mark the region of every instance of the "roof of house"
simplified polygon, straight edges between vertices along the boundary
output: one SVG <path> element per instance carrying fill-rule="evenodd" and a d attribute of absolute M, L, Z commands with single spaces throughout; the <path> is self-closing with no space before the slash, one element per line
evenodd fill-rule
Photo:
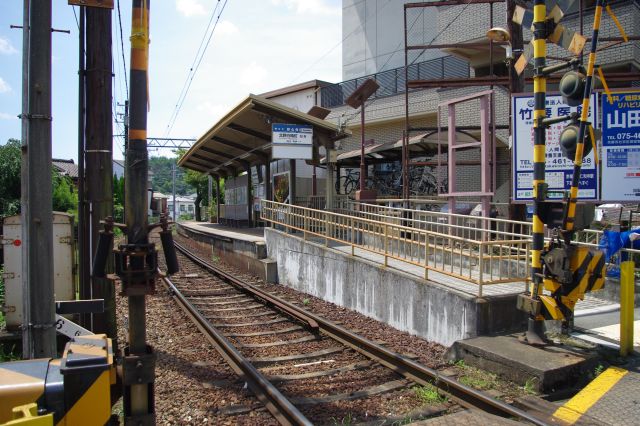
<path fill-rule="evenodd" d="M 79 175 L 78 172 L 78 168 L 73 159 L 65 160 L 67 159 L 52 159 L 52 166 L 60 173 L 64 176 L 68 176 L 73 179 L 77 179 Z"/>

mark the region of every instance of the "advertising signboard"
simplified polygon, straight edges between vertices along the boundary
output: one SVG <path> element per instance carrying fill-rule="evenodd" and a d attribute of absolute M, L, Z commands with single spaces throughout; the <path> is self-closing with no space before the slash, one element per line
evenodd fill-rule
<path fill-rule="evenodd" d="M 272 124 L 272 155 L 273 159 L 312 159 L 313 127 L 310 125 L 284 124 Z"/>
<path fill-rule="evenodd" d="M 602 94 L 602 112 L 603 116 L 602 131 L 602 199 L 609 201 L 626 201 L 631 200 L 636 201 L 640 200 L 640 91 L 627 91 L 629 92 L 612 93 L 610 102 L 606 94 Z"/>
<path fill-rule="evenodd" d="M 533 196 L 533 156 L 534 136 L 533 115 L 534 98 L 530 95 L 514 95 L 512 98 L 513 134 L 513 201 L 531 201 Z M 556 193 L 551 192 L 547 195 L 549 199 L 562 198 L 561 191 L 570 189 L 573 172 L 573 162 L 563 156 L 559 143 L 560 134 L 568 122 L 563 122 L 551 125 L 547 130 L 546 137 L 546 167 L 545 180 L 549 187 L 549 191 L 560 191 Z M 579 187 L 578 198 L 584 200 L 598 200 L 598 173 L 595 162 L 593 150 L 584 158 Z M 560 95 L 546 95 L 546 117 L 565 116 L 575 112 L 581 113 L 581 106 L 575 107 L 570 107 L 564 103 Z M 592 94 L 590 104 L 589 119 L 594 127 L 598 127 L 597 119 L 598 115 L 596 99 L 596 95 Z"/>

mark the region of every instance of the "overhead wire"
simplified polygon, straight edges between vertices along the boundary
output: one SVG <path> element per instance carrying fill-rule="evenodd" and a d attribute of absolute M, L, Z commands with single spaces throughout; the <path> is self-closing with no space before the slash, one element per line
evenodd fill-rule
<path fill-rule="evenodd" d="M 208 32 L 212 20 L 215 15 L 221 0 L 219 0 L 215 7 L 210 20 L 195 57 L 186 79 L 184 85 L 173 112 L 169 120 L 165 134 L 166 138 L 170 133 L 178 117 L 188 93 L 194 78 L 206 53 L 219 22 L 221 16 L 229 0 L 225 0 L 218 14 L 215 22 L 210 32 Z M 202 48 L 202 44 L 208 33 L 208 37 L 206 42 Z"/>
<path fill-rule="evenodd" d="M 128 98 L 129 91 L 128 84 L 128 79 L 127 74 L 126 61 L 124 53 L 123 36 L 122 22 L 120 6 L 120 0 L 117 0 L 117 13 L 119 28 L 120 43 L 121 51 L 122 62 L 124 73 L 124 77 L 126 92 L 127 100 Z"/>
<path fill-rule="evenodd" d="M 167 125 L 167 130 L 169 127 L 169 125 L 173 119 L 177 111 L 180 100 L 183 96 L 185 91 L 188 84 L 189 78 L 195 66 L 197 59 L 199 56 L 206 37 L 208 33 L 214 18 L 219 5 L 220 5 L 220 0 L 218 0 L 209 20 L 209 21 L 200 41 L 200 43 L 195 55 L 194 54 L 194 59 L 180 91 L 176 104 Z M 167 134 L 164 135 L 167 136 Z"/>

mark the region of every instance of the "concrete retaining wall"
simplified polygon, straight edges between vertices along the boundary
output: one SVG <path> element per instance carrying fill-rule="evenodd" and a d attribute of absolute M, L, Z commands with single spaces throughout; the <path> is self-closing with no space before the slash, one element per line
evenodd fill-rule
<path fill-rule="evenodd" d="M 388 324 L 396 328 L 448 346 L 457 340 L 497 332 L 523 330 L 526 318 L 524 314 L 516 310 L 515 295 L 495 297 L 477 298 L 432 282 L 378 264 L 359 257 L 352 257 L 339 251 L 272 229 L 266 228 L 265 233 L 268 256 L 277 260 L 278 280 L 282 284 L 353 310 Z"/>
<path fill-rule="evenodd" d="M 267 251 L 265 242 L 255 242 L 229 238 L 222 236 L 203 233 L 185 227 L 178 224 L 177 229 L 179 234 L 197 241 L 204 248 L 211 251 L 212 257 L 217 257 L 221 259 L 225 262 L 269 282 L 277 282 L 276 268 L 273 260 L 267 258 Z"/>

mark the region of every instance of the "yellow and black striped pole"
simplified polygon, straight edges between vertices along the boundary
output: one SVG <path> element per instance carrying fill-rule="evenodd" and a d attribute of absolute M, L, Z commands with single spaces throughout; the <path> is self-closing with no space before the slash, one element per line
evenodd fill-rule
<path fill-rule="evenodd" d="M 533 299 L 537 298 L 542 289 L 542 273 L 541 254 L 544 247 L 544 225 L 540 217 L 541 203 L 545 201 L 546 196 L 545 173 L 545 167 L 546 127 L 543 122 L 546 117 L 545 103 L 546 99 L 546 77 L 544 73 L 544 68 L 546 64 L 546 40 L 547 36 L 546 13 L 545 0 L 535 0 L 533 17 L 534 85 L 534 148 L 533 193 L 534 207 L 532 229 L 532 243 L 531 278 L 532 282 L 530 292 Z M 543 317 L 532 313 L 529 319 L 527 338 L 530 343 L 543 343 Z"/>
<path fill-rule="evenodd" d="M 148 235 L 148 171 L 147 126 L 148 85 L 147 81 L 149 34 L 149 0 L 133 0 L 131 44 L 130 99 L 128 142 L 126 153 L 125 184 L 125 205 L 128 246 L 150 251 Z M 123 279 L 123 293 L 128 295 L 129 315 L 129 347 L 125 350 L 123 363 L 124 375 L 124 390 L 123 394 L 125 417 L 133 424 L 155 424 L 153 393 L 154 360 L 152 350 L 146 345 L 146 306 L 145 295 L 154 290 L 149 285 L 148 277 L 133 273 L 127 279 Z M 131 269 L 135 271 L 143 271 L 147 268 L 146 261 L 147 256 L 131 256 Z M 133 381 L 128 378 L 128 368 L 132 364 L 140 371 L 146 371 Z M 124 285 L 139 288 L 138 292 L 125 293 Z"/>
<path fill-rule="evenodd" d="M 584 91 L 578 136 L 575 153 L 572 181 L 569 196 L 568 205 L 563 225 L 564 230 L 567 231 L 565 238 L 569 240 L 574 229 L 574 225 L 576 210 L 576 205 L 583 157 L 585 136 L 589 126 L 588 117 L 592 87 L 596 55 L 598 36 L 604 0 L 597 0 L 593 26 L 593 33 L 587 68 L 587 72 Z M 595 141 L 592 141 L 596 152 Z"/>

